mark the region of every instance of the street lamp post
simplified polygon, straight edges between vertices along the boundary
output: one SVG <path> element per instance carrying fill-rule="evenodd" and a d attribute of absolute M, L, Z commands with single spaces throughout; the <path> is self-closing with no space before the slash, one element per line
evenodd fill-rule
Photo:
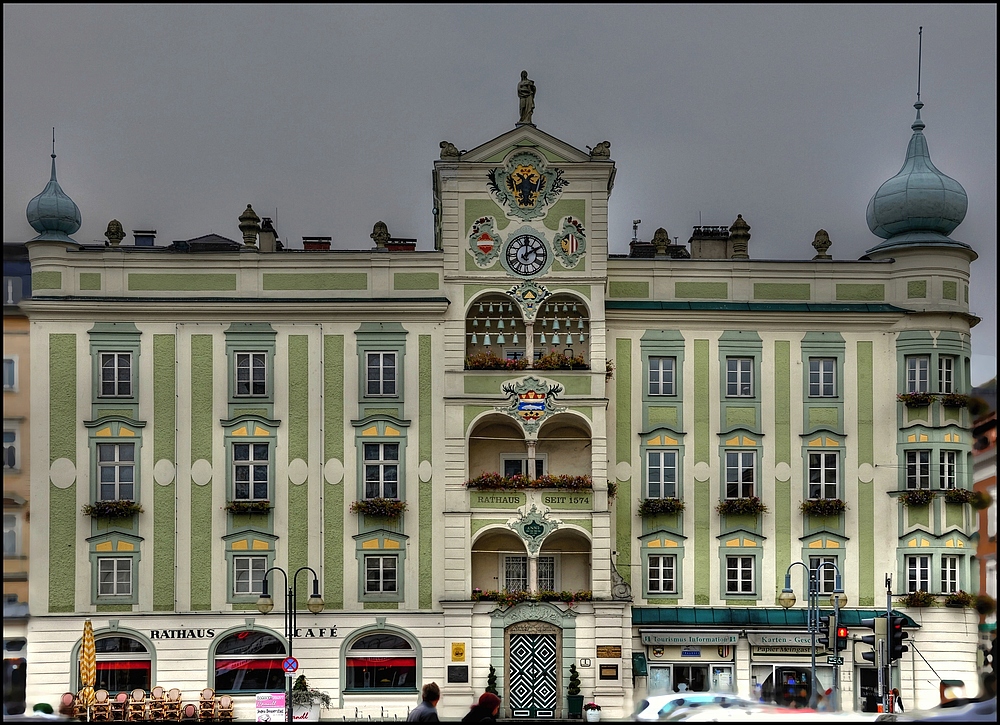
<path fill-rule="evenodd" d="M 842 579 L 840 571 L 836 564 L 828 561 L 820 562 L 815 571 L 800 561 L 790 563 L 786 571 L 784 588 L 778 598 L 780 605 L 787 609 L 795 604 L 796 598 L 791 586 L 791 569 L 796 565 L 804 566 L 808 574 L 807 623 L 811 636 L 811 670 L 810 707 L 815 709 L 818 701 L 818 684 L 816 674 L 816 639 L 820 621 L 819 600 L 820 572 L 827 567 L 832 567 L 835 571 L 835 585 L 830 600 L 834 610 L 834 633 L 839 626 L 839 618 L 840 607 L 846 605 L 847 599 L 842 587 Z M 834 664 L 834 698 L 833 709 L 840 711 L 839 665 Z M 839 652 L 834 644 L 835 656 L 839 657 Z"/>
<path fill-rule="evenodd" d="M 314 614 L 321 612 L 325 606 L 325 602 L 319 592 L 318 577 L 315 571 L 306 565 L 296 570 L 289 585 L 289 576 L 281 567 L 273 566 L 264 573 L 262 584 L 261 594 L 257 602 L 257 607 L 260 612 L 266 615 L 274 609 L 274 602 L 268 591 L 268 575 L 273 571 L 278 571 L 283 575 L 286 589 L 285 598 L 284 623 L 284 632 L 288 646 L 288 657 L 293 657 L 293 642 L 296 635 L 297 600 L 297 577 L 303 571 L 307 570 L 313 574 L 313 589 L 307 603 L 307 609 Z M 286 722 L 292 722 L 292 705 L 291 700 L 292 678 L 291 673 L 286 673 Z"/>

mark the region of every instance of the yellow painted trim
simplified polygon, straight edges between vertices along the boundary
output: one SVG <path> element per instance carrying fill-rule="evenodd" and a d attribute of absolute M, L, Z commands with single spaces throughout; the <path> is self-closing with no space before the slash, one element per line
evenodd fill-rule
<path fill-rule="evenodd" d="M 135 432 L 125 426 L 121 426 L 119 430 L 119 436 L 124 437 L 135 437 Z"/>
<path fill-rule="evenodd" d="M 756 542 L 752 540 L 748 539 L 743 539 L 742 543 L 743 547 L 752 547 L 756 546 Z"/>
<path fill-rule="evenodd" d="M 664 540 L 663 542 L 663 546 L 666 547 L 670 547 L 674 548 L 678 547 L 678 546 L 677 542 L 670 540 Z"/>
<path fill-rule="evenodd" d="M 964 548 L 964 542 L 960 541 L 958 541 L 956 542 L 957 548 Z"/>
<path fill-rule="evenodd" d="M 252 543 L 252 550 L 269 550 L 270 547 L 267 541 L 258 540 L 254 539 Z"/>
<path fill-rule="evenodd" d="M 647 441 L 647 445 L 649 445 L 656 446 L 661 445 L 661 436 L 657 436 Z"/>
<path fill-rule="evenodd" d="M 824 548 L 821 540 L 817 540 L 809 543 L 807 548 L 814 549 Z"/>
<path fill-rule="evenodd" d="M 739 436 L 736 436 L 736 437 L 729 439 L 725 441 L 726 445 L 739 445 Z"/>
<path fill-rule="evenodd" d="M 742 446 L 755 446 L 758 442 L 745 436 L 742 439 Z"/>
<path fill-rule="evenodd" d="M 951 539 L 945 542 L 945 546 L 946 548 L 950 548 L 955 546 L 955 539 Z"/>
<path fill-rule="evenodd" d="M 675 445 L 678 443 L 677 439 L 672 438 L 668 436 L 664 435 L 663 440 L 665 445 Z"/>
<path fill-rule="evenodd" d="M 233 430 L 232 436 L 248 436 L 247 426 L 242 426 L 234 431 Z"/>
<path fill-rule="evenodd" d="M 128 542 L 120 541 L 117 544 L 117 551 L 134 551 L 135 547 L 133 543 Z"/>
<path fill-rule="evenodd" d="M 912 539 L 907 542 L 907 547 L 912 548 L 913 548 L 917 547 L 917 543 L 916 539 Z"/>
<path fill-rule="evenodd" d="M 809 441 L 807 445 L 811 447 L 821 447 L 822 445 L 822 438 L 816 438 L 815 440 Z"/>
<path fill-rule="evenodd" d="M 922 547 L 926 547 L 930 546 L 930 542 L 926 539 L 921 539 L 921 545 Z"/>
<path fill-rule="evenodd" d="M 241 540 L 239 541 L 234 541 L 231 545 L 232 550 L 244 551 L 249 549 L 248 540 Z"/>
<path fill-rule="evenodd" d="M 362 436 L 377 436 L 378 434 L 377 430 L 377 426 L 372 426 L 362 431 Z"/>
<path fill-rule="evenodd" d="M 921 443 L 922 442 L 928 442 L 929 438 L 926 434 L 920 434 L 919 438 Z"/>
<path fill-rule="evenodd" d="M 825 544 L 826 544 L 825 548 L 836 549 L 840 548 L 840 545 L 838 541 L 826 540 Z"/>
<path fill-rule="evenodd" d="M 828 437 L 825 440 L 825 445 L 829 447 L 835 447 L 839 444 L 835 440 Z"/>
<path fill-rule="evenodd" d="M 259 426 L 255 426 L 254 435 L 257 436 L 269 436 L 270 434 L 268 430 L 263 428 Z"/>
<path fill-rule="evenodd" d="M 654 541 L 650 541 L 647 545 L 647 548 L 659 548 L 662 546 L 662 542 L 659 540 L 652 540 Z"/>
<path fill-rule="evenodd" d="M 390 540 L 386 539 L 384 543 L 383 549 L 400 549 L 400 545 L 398 541 Z"/>
<path fill-rule="evenodd" d="M 112 435 L 110 426 L 96 432 L 94 436 L 101 437 L 109 437 Z"/>
<path fill-rule="evenodd" d="M 390 436 L 400 436 L 400 431 L 392 427 L 387 425 L 385 429 L 385 434 L 383 435 Z"/>
<path fill-rule="evenodd" d="M 110 541 L 106 541 L 98 544 L 94 547 L 96 551 L 113 551 L 113 546 Z"/>
<path fill-rule="evenodd" d="M 380 543 L 378 539 L 372 539 L 362 543 L 362 549 L 380 549 Z"/>
<path fill-rule="evenodd" d="M 737 537 L 737 539 L 728 540 L 726 543 L 727 548 L 728 547 L 739 547 L 740 545 L 740 541 Z"/>

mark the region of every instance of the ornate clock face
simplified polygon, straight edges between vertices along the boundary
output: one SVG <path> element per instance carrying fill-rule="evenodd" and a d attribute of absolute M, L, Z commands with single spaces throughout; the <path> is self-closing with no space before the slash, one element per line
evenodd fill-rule
<path fill-rule="evenodd" d="M 516 237 L 509 242 L 506 251 L 506 260 L 511 269 L 516 273 L 523 276 L 530 276 L 539 273 L 544 267 L 547 261 L 548 253 L 546 246 L 539 238 L 529 234 L 524 234 Z"/>

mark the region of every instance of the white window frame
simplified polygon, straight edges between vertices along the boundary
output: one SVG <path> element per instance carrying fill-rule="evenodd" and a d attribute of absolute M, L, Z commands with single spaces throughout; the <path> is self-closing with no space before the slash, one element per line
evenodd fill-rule
<path fill-rule="evenodd" d="M 20 427 L 16 422 L 5 420 L 3 428 L 4 437 L 3 448 L 3 459 L 2 470 L 14 472 L 20 471 L 21 457 L 20 444 L 21 440 L 20 431 Z M 13 456 L 13 465 L 8 465 L 9 456 Z M 6 439 L 9 434 L 14 439 L 8 443 Z"/>
<path fill-rule="evenodd" d="M 268 558 L 264 556 L 246 556 L 240 555 L 232 557 L 233 565 L 233 594 L 237 596 L 258 595 L 262 593 L 264 574 L 268 567 Z"/>
<path fill-rule="evenodd" d="M 501 557 L 502 590 L 507 591 L 528 591 L 528 557 L 523 555 L 505 555 Z M 516 572 L 512 571 L 515 567 L 519 570 Z"/>
<path fill-rule="evenodd" d="M 912 593 L 919 590 L 931 592 L 931 571 L 932 557 L 928 554 L 922 554 L 918 555 L 907 555 L 904 560 L 906 572 L 906 589 L 907 593 Z"/>
<path fill-rule="evenodd" d="M 725 590 L 727 595 L 756 595 L 755 555 L 733 555 L 726 557 L 726 577 Z M 749 582 L 746 575 L 749 574 Z"/>
<path fill-rule="evenodd" d="M 109 597 L 131 597 L 133 593 L 132 581 L 133 567 L 133 561 L 131 557 L 97 557 L 98 581 L 98 597 L 102 598 Z M 110 582 L 105 582 L 105 577 L 108 573 L 112 576 Z"/>
<path fill-rule="evenodd" d="M 956 593 L 960 590 L 959 581 L 959 556 L 943 555 L 941 558 L 941 594 L 951 594 Z"/>
<path fill-rule="evenodd" d="M 363 442 L 362 448 L 364 479 L 364 499 L 383 498 L 398 499 L 400 492 L 400 444 L 395 442 Z M 378 448 L 378 458 L 368 458 L 370 447 Z M 391 447 L 395 449 L 395 458 L 386 458 L 386 452 Z M 395 478 L 391 479 L 387 476 L 388 470 L 395 468 Z M 377 478 L 369 478 L 369 472 L 378 473 Z M 377 487 L 375 491 L 372 486 Z"/>
<path fill-rule="evenodd" d="M 906 373 L 906 392 L 910 393 L 917 392 L 930 392 L 930 379 L 929 375 L 930 367 L 930 357 L 925 355 L 917 355 L 905 357 Z"/>
<path fill-rule="evenodd" d="M 940 355 L 938 361 L 938 392 L 942 394 L 956 393 L 956 381 L 955 376 L 957 364 L 957 360 L 955 356 L 945 355 Z"/>
<path fill-rule="evenodd" d="M 17 392 L 18 388 L 18 356 L 14 355 L 5 355 L 3 359 L 3 390 L 10 392 Z M 10 380 L 10 384 L 8 384 L 8 377 Z M 10 371 L 10 375 L 8 376 L 8 370 Z"/>
<path fill-rule="evenodd" d="M 675 356 L 649 356 L 648 396 L 676 396 L 676 374 L 677 360 Z"/>
<path fill-rule="evenodd" d="M 839 466 L 840 454 L 836 451 L 808 451 L 808 499 L 834 499 L 839 498 Z"/>
<path fill-rule="evenodd" d="M 366 381 L 365 386 L 366 396 L 393 397 L 398 397 L 398 353 L 394 351 L 366 351 L 365 356 L 365 375 Z M 391 380 L 388 374 L 391 370 Z"/>
<path fill-rule="evenodd" d="M 507 476 L 508 463 L 515 462 L 520 462 L 520 475 L 524 476 L 528 466 L 528 459 L 526 455 L 521 453 L 507 453 L 501 455 L 501 473 Z M 549 454 L 536 454 L 535 459 L 536 474 L 535 478 L 548 472 L 547 459 Z"/>
<path fill-rule="evenodd" d="M 22 549 L 22 515 L 20 511 L 9 510 L 5 510 L 3 515 L 4 517 L 4 557 L 17 557 L 21 555 Z M 12 547 L 8 550 L 7 544 L 8 540 L 8 533 L 12 541 Z"/>
<path fill-rule="evenodd" d="M 737 397 L 750 398 L 754 397 L 754 357 L 731 356 L 726 358 L 727 374 L 727 397 Z"/>
<path fill-rule="evenodd" d="M 231 442 L 232 466 L 232 483 L 233 487 L 232 496 L 234 501 L 270 501 L 270 443 L 246 442 Z M 237 449 L 247 447 L 247 459 L 237 459 Z M 242 484 L 248 487 L 247 496 L 239 496 L 239 488 Z M 256 489 L 260 483 L 264 483 L 264 496 L 257 495 Z M 248 473 L 246 480 L 240 480 L 240 470 L 244 470 Z M 257 454 L 262 450 L 266 453 L 266 457 L 260 458 Z M 263 480 L 257 477 L 262 470 L 265 476 Z"/>
<path fill-rule="evenodd" d="M 647 559 L 647 593 L 652 594 L 677 594 L 677 555 L 657 555 L 650 554 Z"/>
<path fill-rule="evenodd" d="M 396 594 L 399 590 L 399 559 L 398 555 L 373 554 L 364 556 L 364 594 Z M 377 581 L 373 580 L 370 576 L 371 572 L 377 574 Z M 391 583 L 386 576 L 388 572 L 392 572 Z"/>
<path fill-rule="evenodd" d="M 905 452 L 906 480 L 906 490 L 926 489 L 930 489 L 930 460 L 931 450 L 922 449 L 920 450 L 910 450 Z"/>
<path fill-rule="evenodd" d="M 262 351 L 236 351 L 234 355 L 234 386 L 233 397 L 244 398 L 259 398 L 268 396 L 267 364 L 267 353 Z M 241 368 L 246 369 L 248 378 L 241 382 L 240 375 Z M 247 392 L 240 392 L 241 383 L 247 385 Z M 260 392 L 254 390 L 259 384 Z"/>
<path fill-rule="evenodd" d="M 830 357 L 810 357 L 809 362 L 809 397 L 837 397 L 837 359 Z"/>
<path fill-rule="evenodd" d="M 817 576 L 820 594 L 832 594 L 835 588 L 836 570 L 834 567 L 825 565 L 828 564 L 838 565 L 837 558 L 829 556 L 811 556 L 809 559 L 809 568 L 811 574 Z"/>
<path fill-rule="evenodd" d="M 97 500 L 102 501 L 118 500 L 137 501 L 136 492 L 137 483 L 135 479 L 136 465 L 135 457 L 137 445 L 133 442 L 98 442 L 96 446 L 98 480 L 97 481 Z M 110 451 L 114 457 L 102 461 L 102 451 Z M 113 479 L 108 481 L 104 480 L 104 471 L 111 471 Z M 131 448 L 131 460 L 122 457 L 122 453 Z M 105 497 L 105 487 L 111 487 L 112 497 Z M 131 487 L 130 496 L 128 491 L 122 491 L 126 487 Z M 129 481 L 123 475 L 127 470 Z"/>
<path fill-rule="evenodd" d="M 678 467 L 679 451 L 675 449 L 646 449 L 646 499 L 678 498 Z M 672 471 L 672 480 L 666 480 Z M 654 491 L 654 484 L 658 490 Z M 654 457 L 659 460 L 654 462 Z M 673 460 L 668 462 L 668 458 Z"/>
<path fill-rule="evenodd" d="M 132 353 L 127 351 L 100 351 L 99 356 L 99 384 L 98 398 L 132 398 L 134 381 L 133 360 Z M 122 380 L 120 372 L 124 369 L 128 370 L 128 381 Z M 113 386 L 114 392 L 109 393 L 105 392 L 105 383 Z M 127 360 L 127 365 L 120 364 L 122 359 Z M 106 364 L 109 360 L 113 363 L 109 368 Z M 110 376 L 106 376 L 106 372 L 111 372 Z"/>
<path fill-rule="evenodd" d="M 757 478 L 757 452 L 742 450 L 725 450 L 725 499 L 747 498 L 758 495 L 756 486 Z M 744 472 L 750 470 L 752 481 L 743 481 Z M 730 495 L 730 486 L 736 486 L 736 495 Z M 746 488 L 748 484 L 750 488 L 748 493 Z"/>
<path fill-rule="evenodd" d="M 939 487 L 942 489 L 953 489 L 957 488 L 958 477 L 957 472 L 959 457 L 959 452 L 954 450 L 941 450 L 939 453 Z"/>

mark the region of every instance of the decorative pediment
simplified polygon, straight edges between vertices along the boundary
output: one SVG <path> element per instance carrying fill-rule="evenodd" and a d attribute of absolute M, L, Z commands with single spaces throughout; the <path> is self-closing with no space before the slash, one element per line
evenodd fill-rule
<path fill-rule="evenodd" d="M 501 163 L 514 152 L 527 148 L 533 149 L 551 163 L 575 163 L 591 161 L 591 157 L 588 153 L 572 146 L 534 127 L 520 126 L 462 154 L 459 160 L 463 163 Z"/>

